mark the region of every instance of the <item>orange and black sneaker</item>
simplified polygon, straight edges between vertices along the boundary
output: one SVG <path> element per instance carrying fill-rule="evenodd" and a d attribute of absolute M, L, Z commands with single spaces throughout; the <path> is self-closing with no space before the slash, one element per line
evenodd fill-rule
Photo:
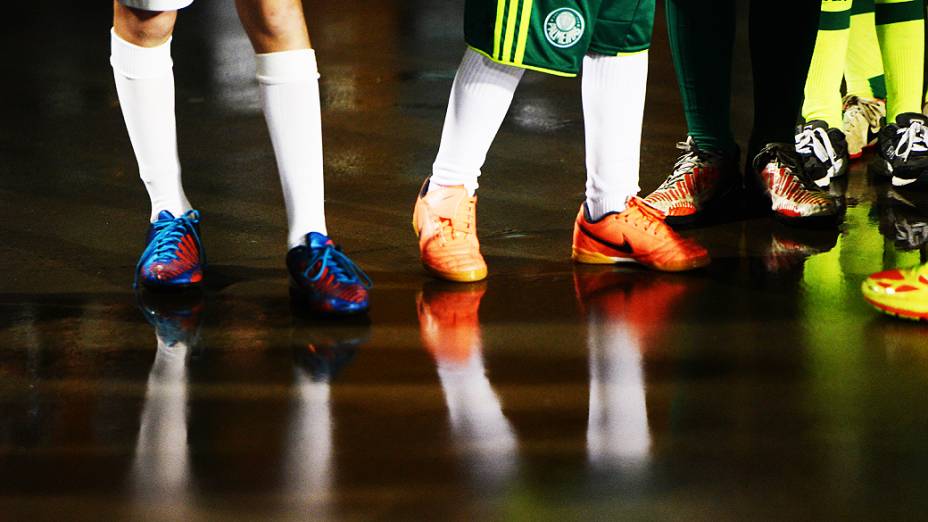
<path fill-rule="evenodd" d="M 587 264 L 613 264 L 625 262 L 634 262 L 657 270 L 674 272 L 694 269 L 706 266 L 711 261 L 708 252 L 696 242 L 682 237 L 672 230 L 664 221 L 664 215 L 640 198 L 631 196 L 624 211 L 609 213 L 594 222 L 590 218 L 585 204 L 581 205 L 574 227 L 572 253 L 575 262 Z"/>
<path fill-rule="evenodd" d="M 737 171 L 737 152 L 731 155 L 726 155 L 709 150 L 700 149 L 692 137 L 687 137 L 686 141 L 677 144 L 677 148 L 683 151 L 675 164 L 673 173 L 654 191 L 644 198 L 645 202 L 664 213 L 668 224 L 685 224 L 694 221 L 711 206 L 741 184 Z"/>

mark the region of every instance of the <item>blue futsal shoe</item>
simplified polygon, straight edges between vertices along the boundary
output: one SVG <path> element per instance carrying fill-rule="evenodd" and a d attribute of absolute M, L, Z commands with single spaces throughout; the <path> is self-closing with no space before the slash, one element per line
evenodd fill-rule
<path fill-rule="evenodd" d="M 169 211 L 163 210 L 158 214 L 158 220 L 151 224 L 147 238 L 147 245 L 138 262 L 136 269 L 134 286 L 142 285 L 152 289 L 184 288 L 199 285 L 203 278 L 203 272 L 206 262 L 200 238 L 198 225 L 200 218 L 198 211 L 191 210 L 176 219 Z"/>
<path fill-rule="evenodd" d="M 286 260 L 291 282 L 291 296 L 300 303 L 308 306 L 311 311 L 327 314 L 345 315 L 363 313 L 369 309 L 369 295 L 368 290 L 372 285 L 370 278 L 325 235 L 315 232 L 310 232 L 305 239 L 306 244 L 295 247 L 288 252 Z"/>

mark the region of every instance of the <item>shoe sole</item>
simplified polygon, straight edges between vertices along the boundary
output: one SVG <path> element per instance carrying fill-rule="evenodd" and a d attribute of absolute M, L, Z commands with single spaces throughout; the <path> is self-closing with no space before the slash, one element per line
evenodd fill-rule
<path fill-rule="evenodd" d="M 769 210 L 773 218 L 778 221 L 787 225 L 795 227 L 814 228 L 830 228 L 835 227 L 840 224 L 842 220 L 842 216 L 841 211 L 833 215 L 810 216 L 798 217 L 786 216 L 773 210 Z"/>
<path fill-rule="evenodd" d="M 922 313 L 909 311 L 900 309 L 887 305 L 881 303 L 876 300 L 864 295 L 865 301 L 878 311 L 885 314 L 898 318 L 913 321 L 928 321 L 928 313 Z"/>
<path fill-rule="evenodd" d="M 166 284 L 162 285 L 143 282 L 139 282 L 140 287 L 148 291 L 156 293 L 182 293 L 191 290 L 200 289 L 203 285 L 202 281 L 194 283 L 176 284 Z"/>
<path fill-rule="evenodd" d="M 702 268 L 710 264 L 711 260 L 709 257 L 694 262 L 676 266 L 659 267 L 646 265 L 635 259 L 624 257 L 614 257 L 595 252 L 589 252 L 572 246 L 572 260 L 578 264 L 607 265 L 632 264 L 646 267 L 655 270 L 665 272 L 682 272 Z"/>
<path fill-rule="evenodd" d="M 891 180 L 891 184 L 895 188 L 913 190 L 928 190 L 928 176 L 924 175 L 914 179 L 909 179 L 899 178 L 894 176 Z"/>
<path fill-rule="evenodd" d="M 331 310 L 318 308 L 309 300 L 309 294 L 291 285 L 289 289 L 290 304 L 300 310 L 308 311 L 317 316 L 322 317 L 351 317 L 362 316 L 368 313 L 370 308 L 369 305 L 361 309 L 346 311 Z"/>
<path fill-rule="evenodd" d="M 486 279 L 488 273 L 487 269 L 476 270 L 460 272 L 446 272 L 438 270 L 424 263 L 422 265 L 427 272 L 437 278 L 447 281 L 459 283 L 471 283 L 480 281 Z"/>
<path fill-rule="evenodd" d="M 834 214 L 817 215 L 809 216 L 790 216 L 782 214 L 771 208 L 772 202 L 770 195 L 765 191 L 745 198 L 746 203 L 753 205 L 763 206 L 766 210 L 767 214 L 775 220 L 790 226 L 812 228 L 830 228 L 838 226 L 843 220 L 846 209 L 845 205 L 838 205 Z"/>
<path fill-rule="evenodd" d="M 738 189 L 737 185 L 733 185 L 710 200 L 704 205 L 702 209 L 690 214 L 682 216 L 673 216 L 667 215 L 664 222 L 672 227 L 684 227 L 697 224 L 701 222 L 707 221 L 718 214 L 721 209 L 724 208 L 726 200 L 732 196 Z"/>

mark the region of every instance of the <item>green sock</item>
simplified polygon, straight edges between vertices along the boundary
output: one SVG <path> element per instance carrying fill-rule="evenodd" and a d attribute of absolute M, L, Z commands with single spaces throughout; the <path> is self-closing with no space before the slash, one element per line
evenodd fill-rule
<path fill-rule="evenodd" d="M 736 147 L 731 128 L 730 114 L 732 53 L 735 27 L 735 0 L 666 0 L 666 14 L 670 45 L 682 99 L 689 134 L 700 148 L 723 153 L 735 152 Z"/>
<path fill-rule="evenodd" d="M 923 72 L 925 51 L 924 0 L 877 0 L 875 8 L 876 31 L 879 39 L 886 79 L 887 95 L 887 121 L 894 121 L 899 114 L 907 112 L 921 112 L 923 91 Z"/>
<path fill-rule="evenodd" d="M 850 34 L 844 74 L 847 87 L 847 94 L 869 99 L 877 98 L 886 99 L 886 89 L 882 58 L 879 42 L 876 31 L 874 12 L 874 0 L 853 0 L 850 22 Z"/>
<path fill-rule="evenodd" d="M 805 121 L 824 120 L 830 127 L 841 128 L 842 120 L 842 107 L 840 91 L 845 59 L 848 49 L 852 0 L 823 0 L 815 46 L 804 90 L 805 96 L 802 112 Z"/>

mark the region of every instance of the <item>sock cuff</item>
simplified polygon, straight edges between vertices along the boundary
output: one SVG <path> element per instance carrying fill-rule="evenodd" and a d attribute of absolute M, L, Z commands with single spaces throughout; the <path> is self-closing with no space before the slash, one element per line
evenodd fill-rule
<path fill-rule="evenodd" d="M 584 81 L 592 81 L 596 84 L 611 88 L 624 85 L 629 81 L 640 80 L 646 80 L 649 66 L 649 54 L 647 50 L 639 53 L 612 56 L 590 53 L 584 56 L 582 73 Z M 639 78 L 629 78 L 634 74 L 641 74 Z"/>
<path fill-rule="evenodd" d="M 268 53 L 256 54 L 257 72 L 257 79 L 262 84 L 302 83 L 316 81 L 320 77 L 318 70 L 314 49 L 298 49 Z"/>
<path fill-rule="evenodd" d="M 501 86 L 507 89 L 515 89 L 524 74 L 524 69 L 517 67 L 497 63 L 467 47 L 458 72 L 458 78 L 470 85 L 477 84 L 488 84 Z"/>
<path fill-rule="evenodd" d="M 171 56 L 171 48 L 172 36 L 166 42 L 156 47 L 144 47 L 133 44 L 123 39 L 115 32 L 115 28 L 111 28 L 111 50 L 110 63 L 114 70 L 125 77 L 132 79 L 159 78 L 172 71 L 173 63 Z"/>
<path fill-rule="evenodd" d="M 592 221 L 597 221 L 610 212 L 623 212 L 627 207 L 627 200 L 635 194 L 601 197 L 587 198 L 585 203 L 588 211 L 589 217 Z"/>
<path fill-rule="evenodd" d="M 444 186 L 448 187 L 462 185 L 466 188 L 470 196 L 473 196 L 479 187 L 478 179 L 480 174 L 478 169 L 476 173 L 468 171 L 461 172 L 452 165 L 445 165 L 435 161 L 430 179 L 430 185 Z"/>

